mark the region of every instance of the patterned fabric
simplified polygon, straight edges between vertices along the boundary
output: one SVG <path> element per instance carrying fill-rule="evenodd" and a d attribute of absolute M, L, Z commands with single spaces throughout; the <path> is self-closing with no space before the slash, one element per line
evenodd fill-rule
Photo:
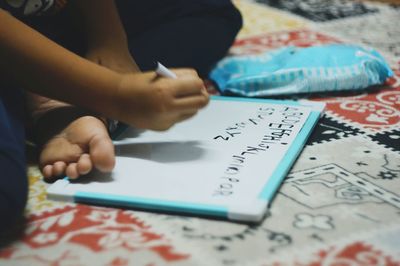
<path fill-rule="evenodd" d="M 314 21 L 326 21 L 343 18 L 361 15 L 376 12 L 377 10 L 357 1 L 349 0 L 257 0 L 257 2 L 263 3 L 268 5 L 286 10 Z"/>
<path fill-rule="evenodd" d="M 326 112 L 271 205 L 268 215 L 261 224 L 241 224 L 211 219 L 99 207 L 48 201 L 45 192 L 46 186 L 36 166 L 29 167 L 30 192 L 27 210 L 28 222 L 23 237 L 0 251 L 0 265 L 111 265 L 115 266 L 140 265 L 243 265 L 260 266 L 301 265 L 305 266 L 340 265 L 400 266 L 400 134 L 400 59 L 398 52 L 400 41 L 395 17 L 399 17 L 399 9 L 385 4 L 366 2 L 351 5 L 349 1 L 331 1 L 323 23 L 315 22 L 323 19 L 307 19 L 288 13 L 321 1 L 278 1 L 287 4 L 291 3 L 300 5 L 297 9 L 271 3 L 272 6 L 241 0 L 236 0 L 243 13 L 246 25 L 231 50 L 232 54 L 256 54 L 289 45 L 301 47 L 333 43 L 350 43 L 371 45 L 386 57 L 395 73 L 395 77 L 387 81 L 385 85 L 360 92 L 341 94 L 310 95 L 309 99 L 327 103 Z M 348 11 L 337 13 L 347 4 Z"/>
<path fill-rule="evenodd" d="M 0 0 L 0 8 L 4 8 L 4 9 L 9 11 L 13 14 L 17 16 L 28 16 L 37 15 L 54 14 L 66 6 L 67 0 Z"/>

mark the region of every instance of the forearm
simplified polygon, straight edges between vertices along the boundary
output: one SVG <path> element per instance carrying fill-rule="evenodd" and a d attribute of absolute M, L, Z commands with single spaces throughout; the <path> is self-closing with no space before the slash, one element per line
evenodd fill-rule
<path fill-rule="evenodd" d="M 70 2 L 70 11 L 74 19 L 78 19 L 78 23 L 83 29 L 84 35 L 86 36 L 88 45 L 93 46 L 108 44 L 109 45 L 127 45 L 127 40 L 125 31 L 119 17 L 117 9 L 113 0 L 98 0 L 94 1 L 90 0 L 74 0 Z"/>
<path fill-rule="evenodd" d="M 119 16 L 118 11 L 113 0 L 100 0 L 96 1 L 86 0 L 75 0 L 70 2 L 69 12 L 75 23 L 81 27 L 87 43 L 88 51 L 87 57 L 91 60 L 119 72 L 136 72 L 141 71 L 131 56 L 129 50 L 127 37 L 123 26 Z"/>
<path fill-rule="evenodd" d="M 82 58 L 68 51 L 19 21 L 7 13 L 0 9 L 0 72 L 7 78 L 6 82 L 10 82 L 23 88 L 47 97 L 71 103 L 99 112 L 103 111 L 112 116 L 111 98 L 112 100 L 120 81 L 120 75 L 106 68 L 100 66 Z"/>

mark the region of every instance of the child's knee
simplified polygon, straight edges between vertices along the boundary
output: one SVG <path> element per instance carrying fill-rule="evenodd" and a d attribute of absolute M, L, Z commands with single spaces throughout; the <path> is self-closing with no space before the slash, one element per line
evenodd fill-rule
<path fill-rule="evenodd" d="M 228 6 L 225 11 L 225 16 L 229 22 L 230 30 L 231 28 L 232 33 L 236 35 L 241 29 L 243 25 L 243 19 L 241 14 L 239 10 L 232 4 L 233 5 Z"/>

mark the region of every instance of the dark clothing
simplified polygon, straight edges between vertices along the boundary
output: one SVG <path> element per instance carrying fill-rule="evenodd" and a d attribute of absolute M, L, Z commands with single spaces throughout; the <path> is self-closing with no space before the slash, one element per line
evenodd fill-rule
<path fill-rule="evenodd" d="M 144 71 L 153 69 L 155 61 L 159 61 L 168 67 L 188 67 L 195 68 L 204 78 L 213 65 L 226 54 L 242 24 L 241 15 L 229 0 L 156 0 L 136 1 L 116 0 L 123 24 L 127 33 L 130 50 L 139 67 Z M 0 186 L 0 206 L 1 220 L 11 220 L 23 211 L 27 196 L 27 185 L 24 148 L 24 134 L 21 109 L 23 102 L 22 95 L 15 90 L 8 91 L 4 88 L 0 88 Z M 71 19 L 68 15 L 68 7 L 53 16 L 35 16 L 21 17 L 20 19 L 61 45 L 74 52 L 81 55 L 85 53 L 86 48 L 78 27 L 72 27 Z M 1 4 L 5 0 L 0 0 Z"/>
<path fill-rule="evenodd" d="M 134 1 L 116 0 L 117 7 L 129 41 L 129 48 L 136 62 L 142 71 L 153 70 L 155 61 L 159 61 L 168 67 L 191 67 L 196 69 L 201 76 L 205 77 L 213 65 L 226 54 L 242 24 L 241 15 L 229 0 L 170 0 L 166 1 L 158 0 Z M 85 40 L 79 32 L 79 27 L 73 27 L 71 22 L 74 18 L 68 17 L 68 11 L 64 10 L 56 16 L 52 17 L 43 16 L 23 17 L 22 20 L 53 40 L 78 54 L 85 54 Z"/>
<path fill-rule="evenodd" d="M 27 198 L 28 186 L 28 181 L 26 175 L 25 145 L 24 124 L 24 104 L 22 92 L 14 88 L 1 88 L 0 91 L 0 211 L 1 215 L 0 224 L 0 231 L 7 231 L 21 216 L 23 212 Z"/>
<path fill-rule="evenodd" d="M 191 67 L 196 69 L 201 76 L 205 77 L 213 65 L 226 54 L 242 25 L 241 15 L 229 0 L 189 0 L 160 1 L 154 0 L 145 1 L 117 1 L 122 20 L 128 35 L 130 51 L 142 70 L 151 70 L 154 66 L 154 61 L 159 61 L 169 67 Z M 161 8 L 156 6 L 162 4 Z"/>
<path fill-rule="evenodd" d="M 50 15 L 55 14 L 64 8 L 67 4 L 67 0 L 28 0 L 16 2 L 15 0 L 0 0 L 0 7 L 6 10 L 15 16 L 27 16 L 46 15 Z"/>

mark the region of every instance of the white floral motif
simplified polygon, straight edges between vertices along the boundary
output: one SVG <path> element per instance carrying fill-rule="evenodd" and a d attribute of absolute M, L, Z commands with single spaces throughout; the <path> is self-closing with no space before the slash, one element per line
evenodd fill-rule
<path fill-rule="evenodd" d="M 59 215 L 47 218 L 40 226 L 40 228 L 41 230 L 48 231 L 52 226 L 57 225 L 63 227 L 65 227 L 71 224 L 74 219 L 75 213 L 75 211 L 71 211 L 69 212 L 64 213 L 61 215 Z"/>
<path fill-rule="evenodd" d="M 104 248 L 108 249 L 111 248 L 119 247 L 124 245 L 130 248 L 144 247 L 146 244 L 147 239 L 145 238 L 141 232 L 123 232 L 113 231 L 115 232 L 110 232 L 99 240 L 98 244 Z"/>
<path fill-rule="evenodd" d="M 372 122 L 384 124 L 388 124 L 389 123 L 387 118 L 385 117 L 380 116 L 375 114 L 370 114 L 366 119 L 367 121 Z"/>
<path fill-rule="evenodd" d="M 86 217 L 90 220 L 96 222 L 115 221 L 115 220 L 117 216 L 117 211 L 94 210 Z"/>
<path fill-rule="evenodd" d="M 49 242 L 51 242 L 57 240 L 58 236 L 58 234 L 54 232 L 50 233 L 43 233 L 39 234 L 33 238 L 33 241 L 39 244 L 45 244 Z"/>
<path fill-rule="evenodd" d="M 310 214 L 302 213 L 296 215 L 296 219 L 294 222 L 294 226 L 298 228 L 314 228 L 324 230 L 332 230 L 334 227 L 332 223 L 332 219 L 330 216 L 322 215 L 318 215 L 314 216 Z"/>
<path fill-rule="evenodd" d="M 383 104 L 375 103 L 377 102 L 365 101 L 348 101 L 341 104 L 341 108 L 345 110 L 355 111 L 359 113 L 364 113 L 368 111 L 373 113 L 375 114 L 370 114 L 367 119 L 367 121 L 384 123 L 388 124 L 387 119 L 391 117 L 395 117 L 400 115 L 400 112 L 394 108 Z"/>
<path fill-rule="evenodd" d="M 377 96 L 377 99 L 381 102 L 385 104 L 394 105 L 394 104 L 399 105 L 400 105 L 400 92 L 398 91 L 391 91 L 387 92 L 381 93 Z"/>

